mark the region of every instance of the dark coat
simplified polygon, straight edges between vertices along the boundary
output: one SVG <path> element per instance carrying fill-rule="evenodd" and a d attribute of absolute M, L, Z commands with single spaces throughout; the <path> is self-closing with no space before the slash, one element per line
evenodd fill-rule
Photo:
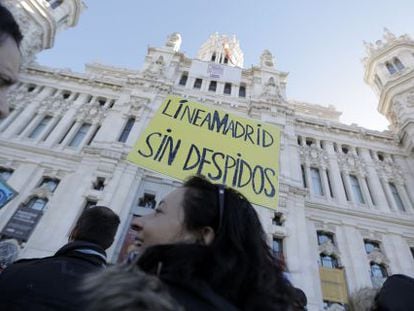
<path fill-rule="evenodd" d="M 49 310 L 82 310 L 82 303 L 78 289 L 79 284 L 85 274 L 96 271 L 104 267 L 106 263 L 106 253 L 101 247 L 95 244 L 81 241 L 76 241 L 67 244 L 60 249 L 54 256 L 37 259 L 27 259 L 18 261 L 9 267 L 0 274 L 0 310 L 23 310 L 27 311 L 34 310 L 38 311 Z"/>

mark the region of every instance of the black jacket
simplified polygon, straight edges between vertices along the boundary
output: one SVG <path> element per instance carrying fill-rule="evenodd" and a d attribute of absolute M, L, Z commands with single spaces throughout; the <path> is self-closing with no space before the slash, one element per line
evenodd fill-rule
<path fill-rule="evenodd" d="M 82 303 L 78 289 L 79 284 L 85 274 L 93 272 L 106 266 L 106 253 L 101 247 L 95 244 L 81 241 L 76 241 L 67 244 L 60 249 L 54 256 L 37 259 L 26 259 L 18 261 L 9 267 L 0 274 L 0 310 L 23 310 L 27 311 L 34 310 L 38 311 L 55 310 L 82 310 Z"/>
<path fill-rule="evenodd" d="M 376 302 L 377 310 L 382 311 L 410 311 L 414 310 L 414 279 L 405 275 L 396 274 L 387 278 L 377 296 L 376 297 Z"/>

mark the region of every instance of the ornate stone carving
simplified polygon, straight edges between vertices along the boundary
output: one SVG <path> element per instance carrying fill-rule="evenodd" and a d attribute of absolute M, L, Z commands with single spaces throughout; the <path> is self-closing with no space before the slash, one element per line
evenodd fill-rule
<path fill-rule="evenodd" d="M 314 144 L 310 145 L 312 146 L 304 145 L 306 146 L 300 146 L 299 149 L 299 153 L 301 160 L 302 163 L 307 163 L 312 166 L 323 167 L 327 167 L 328 165 L 328 156 L 326 151 L 320 148 Z"/>
<path fill-rule="evenodd" d="M 367 255 L 369 261 L 372 262 L 379 264 L 388 265 L 389 263 L 389 261 L 383 253 L 379 250 L 376 249 Z"/>
<path fill-rule="evenodd" d="M 400 166 L 392 161 L 390 158 L 386 157 L 384 161 L 376 160 L 374 161 L 376 169 L 379 175 L 386 179 L 387 180 L 393 180 L 398 184 L 404 184 L 404 175 L 402 170 Z"/>
<path fill-rule="evenodd" d="M 274 66 L 274 62 L 272 53 L 268 50 L 264 50 L 261 55 L 260 58 L 260 60 L 261 66 L 265 67 L 269 67 L 273 68 Z"/>
<path fill-rule="evenodd" d="M 181 35 L 177 32 L 175 32 L 169 35 L 165 44 L 165 46 L 171 48 L 173 51 L 178 52 L 180 49 L 181 44 L 182 40 Z"/>
<path fill-rule="evenodd" d="M 99 105 L 99 103 L 95 102 L 95 103 L 88 105 L 82 105 L 78 111 L 77 120 L 80 121 L 88 121 L 94 124 L 99 123 L 103 120 L 107 113 L 107 109 Z"/>
<path fill-rule="evenodd" d="M 47 97 L 40 102 L 39 108 L 39 112 L 48 113 L 54 113 L 61 114 L 61 115 L 65 113 L 73 103 L 73 101 L 62 99 L 64 98 L 58 97 Z"/>
<path fill-rule="evenodd" d="M 358 155 L 351 153 L 343 154 L 345 153 L 338 153 L 337 155 L 338 161 L 339 167 L 340 165 L 341 170 L 354 173 L 363 177 L 367 175 L 366 163 Z"/>
<path fill-rule="evenodd" d="M 165 77 L 164 73 L 166 68 L 165 63 L 161 55 L 156 61 L 151 62 L 149 66 L 143 71 L 143 76 L 147 78 L 153 78 L 151 79 L 161 78 Z"/>
<path fill-rule="evenodd" d="M 322 253 L 326 255 L 335 255 L 336 258 L 339 258 L 339 252 L 337 248 L 330 240 L 327 241 L 319 245 L 319 253 Z"/>
<path fill-rule="evenodd" d="M 10 107 L 17 108 L 24 107 L 32 102 L 35 96 L 34 94 L 26 92 L 22 92 L 21 90 L 16 90 L 16 89 L 7 93 L 7 102 L 9 103 Z"/>

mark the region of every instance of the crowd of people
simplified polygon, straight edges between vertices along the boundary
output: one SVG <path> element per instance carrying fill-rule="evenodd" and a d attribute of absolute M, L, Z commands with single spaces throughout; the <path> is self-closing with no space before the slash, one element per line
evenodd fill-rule
<path fill-rule="evenodd" d="M 119 217 L 109 207 L 97 206 L 86 209 L 80 216 L 69 237 L 69 241 L 51 257 L 19 260 L 9 265 L 0 275 L 0 310 L 176 310 L 306 310 L 307 299 L 303 291 L 293 286 L 285 276 L 281 262 L 274 256 L 266 241 L 266 236 L 255 209 L 242 194 L 233 189 L 212 183 L 200 176 L 192 176 L 180 187 L 167 195 L 150 215 L 135 218 L 131 226 L 137 233 L 135 256 L 129 257 L 127 262 L 111 266 L 107 264 L 106 251 L 112 244 L 120 222 Z M 414 310 L 413 296 L 414 280 L 406 276 L 394 275 L 389 278 L 379 292 L 363 289 L 352 298 L 349 305 L 352 310 L 393 310 L 397 311 Z M 3 91 L 16 80 L 20 62 L 19 45 L 22 38 L 19 28 L 9 11 L 0 5 L 0 118 L 8 115 L 8 108 Z"/>

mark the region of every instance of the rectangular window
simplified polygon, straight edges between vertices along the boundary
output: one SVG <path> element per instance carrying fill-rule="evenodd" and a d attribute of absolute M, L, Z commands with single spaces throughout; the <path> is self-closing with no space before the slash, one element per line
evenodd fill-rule
<path fill-rule="evenodd" d="M 193 88 L 196 89 L 200 89 L 202 84 L 202 79 L 198 78 L 195 79 L 197 80 L 195 80 Z"/>
<path fill-rule="evenodd" d="M 312 193 L 319 196 L 323 196 L 324 195 L 322 186 L 320 172 L 318 168 L 316 168 L 312 167 L 310 170 L 311 174 L 312 188 Z"/>
<path fill-rule="evenodd" d="M 364 246 L 367 254 L 370 254 L 371 252 L 376 251 L 381 252 L 380 245 L 379 243 L 374 241 L 368 240 L 364 240 Z"/>
<path fill-rule="evenodd" d="M 135 118 L 134 117 L 130 117 L 126 123 L 124 128 L 118 140 L 120 142 L 126 143 L 124 142 L 126 142 L 132 128 L 135 122 Z"/>
<path fill-rule="evenodd" d="M 83 123 L 81 127 L 78 130 L 72 139 L 69 144 L 70 147 L 77 147 L 81 144 L 88 132 L 91 126 L 91 124 L 87 123 Z"/>
<path fill-rule="evenodd" d="M 181 76 L 179 83 L 179 85 L 185 86 L 187 82 L 188 78 L 188 73 L 186 72 L 184 72 Z"/>
<path fill-rule="evenodd" d="M 214 92 L 216 91 L 217 85 L 217 81 L 210 81 L 209 87 L 208 90 Z"/>
<path fill-rule="evenodd" d="M 155 199 L 156 197 L 154 194 L 146 193 L 145 192 L 143 196 L 139 198 L 138 205 L 139 206 L 141 207 L 154 209 L 155 208 L 157 203 Z"/>
<path fill-rule="evenodd" d="M 101 177 L 97 177 L 96 181 L 93 184 L 93 189 L 99 191 L 103 191 L 105 186 L 105 178 Z"/>
<path fill-rule="evenodd" d="M 45 116 L 33 130 L 28 137 L 32 139 L 35 139 L 39 137 L 39 136 L 44 130 L 52 118 L 51 116 Z"/>
<path fill-rule="evenodd" d="M 224 90 L 224 94 L 230 95 L 231 94 L 232 84 L 230 83 L 225 83 Z"/>
<path fill-rule="evenodd" d="M 349 175 L 350 179 L 350 182 L 353 195 L 354 196 L 356 201 L 361 204 L 365 204 L 365 203 L 362 192 L 359 182 L 358 178 L 354 175 Z"/>
<path fill-rule="evenodd" d="M 390 182 L 389 185 L 393 196 L 396 204 L 399 210 L 402 211 L 406 211 L 403 203 L 398 191 L 397 186 L 396 188 L 395 184 Z"/>
<path fill-rule="evenodd" d="M 414 260 L 414 247 L 410 247 L 411 254 Z"/>
<path fill-rule="evenodd" d="M 239 97 L 245 98 L 246 96 L 246 86 L 242 85 L 240 85 L 239 90 Z"/>
<path fill-rule="evenodd" d="M 0 167 L 0 176 L 3 180 L 7 181 L 13 173 L 14 172 L 13 169 Z"/>
<path fill-rule="evenodd" d="M 280 212 L 275 212 L 273 217 L 272 220 L 272 225 L 278 226 L 282 226 L 284 221 L 283 216 L 284 215 Z"/>
<path fill-rule="evenodd" d="M 334 245 L 335 245 L 334 241 L 334 237 L 333 233 L 322 231 L 317 231 L 318 245 L 326 244 L 324 243 L 330 242 Z"/>
<path fill-rule="evenodd" d="M 273 237 L 272 244 L 272 251 L 274 256 L 280 259 L 284 258 L 283 257 L 283 238 Z"/>

